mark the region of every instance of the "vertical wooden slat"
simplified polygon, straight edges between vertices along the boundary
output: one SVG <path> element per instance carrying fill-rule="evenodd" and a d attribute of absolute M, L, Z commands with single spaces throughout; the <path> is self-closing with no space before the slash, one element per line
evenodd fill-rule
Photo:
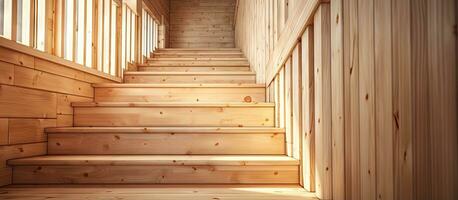
<path fill-rule="evenodd" d="M 300 161 L 301 155 L 301 139 L 302 131 L 301 127 L 302 125 L 301 121 L 302 115 L 301 100 L 302 96 L 300 88 L 301 88 L 301 43 L 299 42 L 294 49 L 292 53 L 292 89 L 291 93 L 292 101 L 292 130 L 291 128 L 292 134 L 292 156 Z"/>
<path fill-rule="evenodd" d="M 279 115 L 279 127 L 281 128 L 285 128 L 285 73 L 284 66 L 280 71 L 278 75 L 279 75 Z"/>
<path fill-rule="evenodd" d="M 315 52 L 314 56 L 315 76 L 314 78 L 315 86 L 315 147 L 316 158 L 315 162 L 316 182 L 316 194 L 319 199 L 332 199 L 332 149 L 331 126 L 331 74 L 330 39 L 330 8 L 329 4 L 321 4 L 316 13 L 314 19 L 314 46 Z"/>
<path fill-rule="evenodd" d="M 45 48 L 44 46 L 45 52 L 52 54 L 55 54 L 55 42 L 53 39 L 55 38 L 57 30 L 58 22 L 60 20 L 57 20 L 54 13 L 57 13 L 57 6 L 55 1 L 53 0 L 46 0 L 45 11 L 45 18 L 46 16 L 45 23 Z M 55 25 L 53 24 L 56 23 Z"/>
<path fill-rule="evenodd" d="M 78 41 L 77 40 L 78 34 L 77 36 L 78 24 L 78 14 L 79 10 L 77 10 L 77 0 L 73 0 L 73 28 L 72 35 L 73 33 L 71 48 L 73 49 L 72 54 L 73 54 L 72 59 L 73 62 L 76 62 L 77 53 L 78 49 L 77 50 L 77 45 L 76 45 Z M 66 48 L 68 48 L 67 46 Z M 68 38 L 68 35 L 67 36 Z"/>
<path fill-rule="evenodd" d="M 116 67 L 117 71 L 116 76 L 121 77 L 123 76 L 123 73 L 121 65 L 122 60 L 121 58 L 122 52 L 121 48 L 122 48 L 122 25 L 122 5 L 118 5 L 117 10 L 116 8 L 117 14 L 116 12 L 117 20 L 116 35 L 117 33 L 116 43 L 117 47 L 118 47 L 116 51 Z"/>
<path fill-rule="evenodd" d="M 413 199 L 412 176 L 412 130 L 411 79 L 411 43 L 410 38 L 411 34 L 410 29 L 410 0 L 404 1 L 392 1 L 392 31 L 393 49 L 392 53 L 393 65 L 393 114 L 395 126 L 395 148 L 394 152 L 395 156 L 395 199 L 409 200 Z"/>
<path fill-rule="evenodd" d="M 33 48 L 36 48 L 36 37 L 37 33 L 36 24 L 36 15 L 38 15 L 37 8 L 37 4 L 36 0 L 29 0 L 30 2 L 30 13 L 29 17 L 30 19 L 29 28 L 29 46 Z"/>
<path fill-rule="evenodd" d="M 301 39 L 302 59 L 302 83 L 302 129 L 303 135 L 302 139 L 303 143 L 302 161 L 303 169 L 303 184 L 305 189 L 312 192 L 315 191 L 315 143 L 314 120 L 314 65 L 313 58 L 314 54 L 313 39 L 313 27 L 309 26 L 306 29 Z"/>
<path fill-rule="evenodd" d="M 360 200 L 361 189 L 360 178 L 360 159 L 359 126 L 359 107 L 360 101 L 359 96 L 359 49 L 358 12 L 358 0 L 343 0 L 343 6 L 344 12 L 342 17 L 343 23 L 344 47 L 343 51 L 344 57 L 344 64 L 345 70 L 344 75 L 345 129 L 345 181 L 345 190 L 346 199 Z"/>
<path fill-rule="evenodd" d="M 428 77 L 428 47 L 427 38 L 428 32 L 427 13 L 427 0 L 411 1 L 411 16 L 412 22 L 411 26 L 412 48 L 412 66 L 416 66 L 412 71 L 412 91 L 413 109 L 412 118 L 413 116 L 412 133 L 416 135 L 412 138 L 413 164 L 413 199 L 422 200 L 432 199 L 431 174 L 431 136 L 429 126 L 429 119 L 428 115 L 429 111 L 429 90 L 428 86 L 429 82 Z"/>
<path fill-rule="evenodd" d="M 375 126 L 376 154 L 376 183 L 377 199 L 393 200 L 394 189 L 393 185 L 394 181 L 393 158 L 393 140 L 394 136 L 393 132 L 392 113 L 393 108 L 392 95 L 392 59 L 391 52 L 392 48 L 391 31 L 391 1 L 375 0 L 374 3 L 374 18 L 375 58 L 375 102 L 376 100 L 375 115 L 376 122 Z"/>
<path fill-rule="evenodd" d="M 345 200 L 345 173 L 345 162 L 344 133 L 344 78 L 343 55 L 343 24 L 341 19 L 342 15 L 342 0 L 334 0 L 330 2 L 331 15 L 330 19 L 331 23 L 331 87 L 332 92 L 331 96 L 332 102 L 332 166 L 332 188 L 333 200 Z"/>
<path fill-rule="evenodd" d="M 12 14 L 11 33 L 11 40 L 16 41 L 17 39 L 17 30 L 18 22 L 17 18 L 18 12 L 17 14 L 18 5 L 18 1 L 14 0 L 12 2 Z"/>
<path fill-rule="evenodd" d="M 285 85 L 284 83 L 285 91 L 284 89 L 285 95 L 285 133 L 286 151 L 288 156 L 292 156 L 292 65 L 291 56 L 286 62 L 284 67 L 285 71 Z"/>
<path fill-rule="evenodd" d="M 280 127 L 280 97 L 279 90 L 280 92 L 279 81 L 279 75 L 277 74 L 274 80 L 274 89 L 275 107 L 275 127 Z"/>
<path fill-rule="evenodd" d="M 429 130 L 432 135 L 430 139 L 431 145 L 431 169 L 432 173 L 431 180 L 432 199 L 442 199 L 447 200 L 458 199 L 458 192 L 456 188 L 458 187 L 458 158 L 457 101 L 457 53 L 456 49 L 457 31 L 457 2 L 453 0 L 443 0 L 441 1 L 427 1 L 428 49 L 428 55 L 429 59 L 428 66 L 429 92 L 430 90 L 429 101 L 430 105 L 429 112 L 430 125 Z M 414 71 L 414 64 L 412 68 Z"/>
<path fill-rule="evenodd" d="M 374 0 L 367 0 L 363 1 L 358 1 L 358 9 L 359 13 L 358 18 L 360 36 L 359 34 L 359 66 L 360 96 L 360 142 L 361 152 L 360 156 L 361 162 L 361 167 L 360 171 L 361 175 L 361 199 L 376 199 L 376 174 L 375 167 L 376 163 L 375 152 L 375 91 L 374 79 L 375 77 L 374 58 Z"/>

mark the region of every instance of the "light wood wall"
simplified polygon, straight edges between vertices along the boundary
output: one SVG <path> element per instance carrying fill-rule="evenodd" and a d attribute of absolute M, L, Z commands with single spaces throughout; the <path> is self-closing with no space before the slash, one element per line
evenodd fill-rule
<path fill-rule="evenodd" d="M 344 41 L 344 78 L 346 142 L 346 172 L 348 178 L 346 190 L 348 199 L 458 199 L 458 174 L 457 92 L 456 33 L 452 32 L 456 24 L 456 1 L 450 0 L 380 1 L 374 0 L 362 1 L 350 0 L 343 1 Z"/>
<path fill-rule="evenodd" d="M 43 129 L 47 127 L 53 127 L 72 126 L 73 120 L 73 110 L 70 102 L 84 102 L 93 101 L 93 90 L 92 83 L 109 83 L 120 82 L 121 80 L 90 68 L 35 50 L 6 39 L 0 38 L 0 186 L 11 184 L 11 168 L 7 167 L 5 160 L 38 155 L 43 155 L 47 153 L 47 137 Z"/>
<path fill-rule="evenodd" d="M 236 0 L 170 0 L 170 44 L 172 48 L 229 48 L 234 47 L 234 29 L 233 25 Z"/>
<path fill-rule="evenodd" d="M 249 31 L 243 30 L 268 19 L 259 6 L 269 5 L 269 1 L 240 1 L 236 27 L 236 44 L 249 55 L 250 62 L 265 64 L 254 65 L 257 73 L 264 73 L 268 99 L 276 104 L 276 126 L 286 128 L 286 144 L 288 155 L 301 159 L 302 184 L 307 190 L 314 191 L 320 199 L 344 199 L 355 200 L 378 199 L 445 199 L 450 200 L 458 198 L 458 154 L 457 103 L 456 2 L 452 0 L 421 1 L 333 0 L 329 2 L 317 2 L 318 7 L 312 5 L 311 14 L 307 13 L 307 3 L 302 1 L 303 11 L 291 15 L 298 23 L 292 24 L 287 21 L 283 28 L 289 31 L 280 33 L 276 42 L 271 43 L 267 40 L 253 41 L 257 36 L 248 36 Z M 270 50 L 269 57 L 259 54 L 259 48 Z M 263 30 L 268 34 L 270 26 L 266 26 Z M 276 17 L 279 12 L 273 12 Z"/>
<path fill-rule="evenodd" d="M 257 83 L 269 83 L 280 69 L 293 49 L 305 27 L 306 23 L 310 23 L 309 18 L 318 5 L 319 0 L 259 0 L 255 1 L 247 0 L 237 0 L 235 17 L 235 41 L 236 47 L 240 48 L 248 58 L 252 69 L 257 73 Z"/>

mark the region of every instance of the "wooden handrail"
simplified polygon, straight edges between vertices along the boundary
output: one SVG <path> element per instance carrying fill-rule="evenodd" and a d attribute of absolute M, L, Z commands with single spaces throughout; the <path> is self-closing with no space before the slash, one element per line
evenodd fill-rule
<path fill-rule="evenodd" d="M 288 21 L 279 38 L 276 46 L 266 66 L 266 85 L 270 84 L 278 73 L 288 58 L 305 29 L 307 25 L 309 25 L 313 19 L 312 17 L 319 5 L 323 1 L 317 0 L 306 0 L 302 1 L 298 1 L 298 7 L 303 9 L 297 9 L 295 13 L 291 16 L 293 20 L 288 20 Z"/>

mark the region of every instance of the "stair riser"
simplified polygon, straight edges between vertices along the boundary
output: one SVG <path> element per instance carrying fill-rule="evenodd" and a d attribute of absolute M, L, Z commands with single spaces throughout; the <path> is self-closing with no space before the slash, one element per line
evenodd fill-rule
<path fill-rule="evenodd" d="M 95 88 L 95 101 L 100 102 L 265 102 L 265 88 L 217 88 L 191 87 L 189 88 Z"/>
<path fill-rule="evenodd" d="M 124 81 L 126 83 L 171 83 L 169 84 L 178 83 L 241 83 L 255 83 L 256 81 L 254 75 L 143 75 L 137 74 L 133 75 L 127 74 L 126 73 Z"/>
<path fill-rule="evenodd" d="M 196 53 L 188 54 L 184 54 L 170 53 L 166 53 L 164 54 L 154 54 L 153 57 L 158 58 L 244 58 L 244 55 L 242 54 L 201 54 L 194 54 Z"/>
<path fill-rule="evenodd" d="M 297 184 L 299 181 L 299 170 L 297 166 L 16 166 L 13 171 L 13 184 L 84 184 L 88 183 L 93 184 L 194 184 Z"/>
<path fill-rule="evenodd" d="M 219 61 L 215 60 L 211 61 L 200 61 L 196 60 L 192 61 L 193 60 L 187 61 L 182 61 L 184 60 L 178 61 L 177 61 L 157 60 L 150 60 L 146 63 L 152 64 L 156 66 L 160 65 L 163 66 L 247 66 L 250 64 L 246 61 L 229 61 L 225 60 Z"/>
<path fill-rule="evenodd" d="M 189 107 L 76 107 L 74 110 L 74 125 L 77 126 L 219 126 L 238 127 L 261 126 L 274 127 L 274 107 Z"/>
<path fill-rule="evenodd" d="M 137 154 L 152 155 L 234 155 L 284 155 L 285 153 L 284 142 L 285 144 L 284 134 L 277 133 L 259 134 L 250 134 L 246 133 L 234 134 L 202 133 L 186 133 L 182 134 L 168 133 L 140 134 L 133 134 L 105 133 L 101 134 L 93 133 L 73 133 L 71 134 L 48 134 L 48 154 L 69 155 L 87 154 L 94 155 L 133 155 Z M 249 141 L 249 145 L 245 144 Z"/>
<path fill-rule="evenodd" d="M 137 71 L 141 71 L 162 72 L 217 72 L 232 71 L 230 72 L 237 71 L 250 71 L 250 67 L 180 67 L 167 67 L 139 66 Z"/>

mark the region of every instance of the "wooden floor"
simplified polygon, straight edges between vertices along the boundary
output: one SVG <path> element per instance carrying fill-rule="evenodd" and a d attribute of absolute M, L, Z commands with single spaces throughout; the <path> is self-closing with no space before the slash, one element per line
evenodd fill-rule
<path fill-rule="evenodd" d="M 263 186 L 251 185 L 245 186 L 219 185 L 195 185 L 191 186 L 181 185 L 94 185 L 87 186 L 75 185 L 56 185 L 38 186 L 17 185 L 0 188 L 0 199 L 40 200 L 43 199 L 63 199 L 78 200 L 85 199 L 96 200 L 103 199 L 114 199 L 118 200 L 127 199 L 134 199 L 138 200 L 143 199 L 166 200 L 186 199 L 189 200 L 280 200 L 316 200 L 313 193 L 306 192 L 304 189 L 298 186 L 287 186 L 283 185 Z"/>

